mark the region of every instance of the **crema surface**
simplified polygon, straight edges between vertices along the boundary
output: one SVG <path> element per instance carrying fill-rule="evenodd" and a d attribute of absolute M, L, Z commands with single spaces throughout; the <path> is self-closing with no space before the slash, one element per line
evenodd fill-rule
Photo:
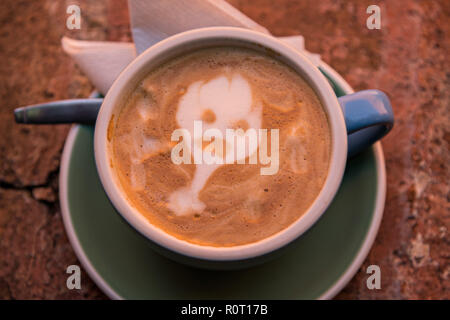
<path fill-rule="evenodd" d="M 218 47 L 199 50 L 174 59 L 153 70 L 140 82 L 124 104 L 118 117 L 112 120 L 110 135 L 112 155 L 111 164 L 130 203 L 155 226 L 180 239 L 201 245 L 218 246 L 233 246 L 251 243 L 268 237 L 286 228 L 302 216 L 318 195 L 327 177 L 330 160 L 331 144 L 330 130 L 326 114 L 317 96 L 305 80 L 289 67 L 269 56 L 252 50 L 227 47 Z M 172 150 L 178 142 L 170 140 L 175 129 L 185 128 L 192 136 L 192 161 L 195 145 L 194 120 L 202 120 L 203 130 L 216 129 L 223 133 L 223 149 L 214 150 L 216 156 L 227 157 L 225 131 L 231 129 L 278 130 L 278 169 L 275 174 L 261 175 L 261 169 L 270 165 L 259 161 L 260 144 L 249 146 L 241 157 L 240 162 L 220 164 L 190 163 L 175 164 L 171 156 Z M 200 154 L 213 142 L 197 141 Z M 258 163 L 248 163 L 253 154 Z M 272 148 L 269 132 L 267 151 Z"/>

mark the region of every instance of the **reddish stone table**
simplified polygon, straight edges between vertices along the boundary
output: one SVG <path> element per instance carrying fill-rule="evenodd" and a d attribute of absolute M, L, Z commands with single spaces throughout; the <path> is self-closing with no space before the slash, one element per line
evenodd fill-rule
<path fill-rule="evenodd" d="M 307 50 L 321 54 L 323 59 L 337 70 L 355 89 L 378 88 L 388 93 L 392 100 L 397 121 L 394 130 L 383 142 L 386 160 L 388 187 L 385 213 L 378 236 L 368 257 L 355 277 L 336 298 L 341 299 L 381 299 L 450 298 L 449 184 L 450 100 L 450 63 L 448 58 L 450 25 L 450 3 L 446 1 L 312 1 L 232 0 L 232 4 L 276 35 L 304 35 Z M 79 0 L 83 16 L 81 31 L 66 30 L 66 5 L 65 1 L 25 1 L 11 0 L 0 2 L 0 157 L 0 299 L 104 299 L 104 295 L 88 277 L 83 277 L 81 291 L 66 289 L 66 266 L 79 263 L 64 232 L 57 198 L 60 155 L 69 126 L 27 126 L 14 124 L 12 111 L 16 106 L 65 98 L 87 97 L 93 88 L 87 79 L 61 50 L 60 39 L 64 35 L 80 39 L 130 41 L 127 5 L 124 0 L 93 1 Z M 364 271 L 371 264 L 380 265 L 382 272 L 382 290 L 367 290 L 365 283 L 367 275 Z M 382 30 L 367 30 L 366 25 L 366 7 L 377 3 L 381 8 Z"/>

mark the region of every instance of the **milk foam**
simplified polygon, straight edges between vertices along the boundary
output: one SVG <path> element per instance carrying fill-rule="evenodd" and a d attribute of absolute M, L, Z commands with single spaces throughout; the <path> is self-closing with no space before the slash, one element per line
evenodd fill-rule
<path fill-rule="evenodd" d="M 136 108 L 140 116 L 142 121 L 146 121 L 150 119 L 154 119 L 157 117 L 157 113 L 158 111 L 155 105 L 155 102 L 148 98 L 147 99 L 143 98 L 144 99 L 139 99 L 136 103 Z"/>
<path fill-rule="evenodd" d="M 269 56 L 245 48 L 219 47 L 199 50 L 176 58 L 149 72 L 125 101 L 121 111 L 112 124 L 111 140 L 113 155 L 111 164 L 130 203 L 153 225 L 181 240 L 201 245 L 224 247 L 247 244 L 267 238 L 292 224 L 309 208 L 320 192 L 326 179 L 330 161 L 331 137 L 326 115 L 317 96 L 309 85 L 294 71 Z M 255 131 L 258 136 L 257 152 L 249 156 L 250 150 L 244 152 L 243 166 L 237 159 L 225 165 L 205 161 L 210 153 L 211 158 L 228 157 L 228 151 L 216 152 L 215 142 L 227 140 L 226 132 L 241 128 L 247 133 Z M 261 170 L 271 169 L 261 157 L 267 150 L 267 156 L 272 155 L 272 130 L 279 130 L 279 171 L 265 176 Z M 188 139 L 173 139 L 174 133 L 185 128 L 193 151 L 199 151 L 202 163 L 196 163 L 189 153 L 190 162 L 185 161 L 185 149 L 176 148 Z M 203 123 L 200 136 L 193 135 L 194 121 Z M 203 146 L 194 148 L 193 141 L 203 135 Z M 266 144 L 261 140 L 259 132 L 267 130 Z M 173 154 L 179 149 L 180 162 L 173 161 Z M 208 132 L 214 131 L 219 134 L 212 134 L 214 143 L 208 142 Z M 236 138 L 234 151 L 240 142 Z M 219 143 L 224 147 L 232 144 Z M 258 160 L 252 162 L 252 155 Z"/>
<path fill-rule="evenodd" d="M 191 84 L 179 102 L 176 117 L 177 125 L 189 131 L 192 138 L 194 134 L 194 121 L 202 119 L 202 115 L 206 112 L 212 112 L 215 116 L 215 120 L 208 122 L 203 122 L 203 130 L 214 129 L 220 130 L 225 140 L 225 144 L 233 142 L 227 141 L 226 130 L 234 127 L 240 121 L 246 121 L 248 128 L 259 129 L 262 123 L 262 107 L 255 104 L 252 97 L 252 91 L 249 82 L 238 74 L 234 74 L 231 78 L 223 75 L 206 82 L 199 81 Z M 189 186 L 174 191 L 169 197 L 168 208 L 178 215 L 183 215 L 195 212 L 201 213 L 206 206 L 199 200 L 199 194 L 205 185 L 208 179 L 221 164 L 204 164 L 199 158 L 206 154 L 203 150 L 201 141 L 194 141 L 193 146 L 188 145 L 194 158 L 196 169 L 192 182 Z M 241 157 L 245 158 L 257 151 L 257 144 L 252 144 Z M 221 157 L 221 153 L 215 153 L 215 157 Z M 236 139 L 245 139 L 244 135 Z M 240 160 L 237 154 L 235 160 Z"/>

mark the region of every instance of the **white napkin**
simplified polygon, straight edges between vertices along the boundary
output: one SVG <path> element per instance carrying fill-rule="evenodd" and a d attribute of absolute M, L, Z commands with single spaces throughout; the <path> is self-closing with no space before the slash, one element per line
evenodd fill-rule
<path fill-rule="evenodd" d="M 65 52 L 72 57 L 81 69 L 100 92 L 106 94 L 109 88 L 120 73 L 136 56 L 150 46 L 167 37 L 177 33 L 196 28 L 212 26 L 231 26 L 247 28 L 269 34 L 267 30 L 246 16 L 223 0 L 166 0 L 129 0 L 130 19 L 134 43 L 93 41 L 83 41 L 71 39 L 65 36 L 62 40 L 62 45 Z M 282 41 L 300 51 L 310 59 L 313 64 L 320 65 L 320 55 L 307 52 L 304 48 L 304 38 L 299 35 L 278 38 Z"/>
<path fill-rule="evenodd" d="M 129 0 L 129 4 L 133 37 L 138 54 L 142 52 L 149 47 L 159 41 L 170 36 L 184 31 L 202 27 L 221 26 L 243 27 L 269 34 L 269 31 L 252 20 L 223 0 L 171 0 L 170 2 L 166 0 Z"/>
<path fill-rule="evenodd" d="M 73 58 L 80 68 L 94 85 L 101 93 L 105 94 L 123 69 L 136 57 L 135 47 L 133 43 L 97 41 L 84 41 L 76 40 L 65 37 L 62 40 L 63 50 Z"/>

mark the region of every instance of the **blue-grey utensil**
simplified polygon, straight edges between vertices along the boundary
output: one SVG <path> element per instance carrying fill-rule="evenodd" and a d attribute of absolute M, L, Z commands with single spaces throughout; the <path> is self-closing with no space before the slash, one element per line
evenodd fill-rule
<path fill-rule="evenodd" d="M 103 101 L 101 98 L 92 98 L 88 99 L 70 99 L 38 104 L 24 107 L 21 107 L 14 110 L 15 119 L 17 123 L 30 124 L 54 124 L 73 123 L 94 124 L 96 120 L 100 107 Z"/>

